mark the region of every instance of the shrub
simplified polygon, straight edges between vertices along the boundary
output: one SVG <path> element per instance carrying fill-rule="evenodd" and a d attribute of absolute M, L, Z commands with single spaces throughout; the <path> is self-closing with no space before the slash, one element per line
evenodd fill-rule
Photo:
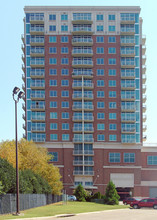
<path fill-rule="evenodd" d="M 78 201 L 81 201 L 85 202 L 86 200 L 87 193 L 86 192 L 81 184 L 79 184 L 74 191 L 74 195 L 75 195 Z"/>
<path fill-rule="evenodd" d="M 111 180 L 108 184 L 106 189 L 104 202 L 109 205 L 118 205 L 119 201 L 119 197 L 120 198 L 115 187 L 115 186 Z"/>

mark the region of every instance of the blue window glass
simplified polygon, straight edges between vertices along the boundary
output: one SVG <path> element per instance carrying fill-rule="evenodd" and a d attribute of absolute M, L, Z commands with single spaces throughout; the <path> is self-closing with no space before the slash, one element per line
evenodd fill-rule
<path fill-rule="evenodd" d="M 61 86 L 69 86 L 69 80 L 61 80 Z"/>
<path fill-rule="evenodd" d="M 108 60 L 108 64 L 111 65 L 116 65 L 116 58 L 109 58 Z"/>
<path fill-rule="evenodd" d="M 97 51 L 96 49 L 97 54 L 104 54 L 104 48 L 102 47 L 97 47 Z"/>
<path fill-rule="evenodd" d="M 57 130 L 58 128 L 58 124 L 56 123 L 50 123 L 50 130 Z"/>
<path fill-rule="evenodd" d="M 109 33 L 110 32 L 114 32 L 115 30 L 115 26 L 113 25 L 109 25 L 108 28 Z"/>
<path fill-rule="evenodd" d="M 102 134 L 98 134 L 97 137 L 97 141 L 105 141 L 105 136 Z"/>
<path fill-rule="evenodd" d="M 57 108 L 57 102 L 55 101 L 51 101 L 50 104 L 50 108 Z"/>
<path fill-rule="evenodd" d="M 28 22 L 29 24 L 30 20 L 30 14 L 28 13 L 26 13 L 26 22 Z"/>
<path fill-rule="evenodd" d="M 117 130 L 117 124 L 109 124 L 109 130 Z"/>
<path fill-rule="evenodd" d="M 69 102 L 67 101 L 62 101 L 61 105 L 63 109 L 64 108 L 69 108 Z"/>
<path fill-rule="evenodd" d="M 61 92 L 61 96 L 64 97 L 69 97 L 69 91 L 65 90 L 64 90 L 62 91 Z"/>
<path fill-rule="evenodd" d="M 136 24 L 135 27 L 135 34 L 139 34 L 139 25 Z"/>
<path fill-rule="evenodd" d="M 117 107 L 116 102 L 109 102 L 109 109 L 116 109 Z"/>
<path fill-rule="evenodd" d="M 26 44 L 30 44 L 30 35 L 26 35 Z"/>
<path fill-rule="evenodd" d="M 49 69 L 49 75 L 57 75 L 57 69 Z"/>
<path fill-rule="evenodd" d="M 105 119 L 105 114 L 103 113 L 97 113 L 97 119 Z"/>
<path fill-rule="evenodd" d="M 109 135 L 109 141 L 116 141 L 117 139 L 117 135 Z"/>
<path fill-rule="evenodd" d="M 49 85 L 52 86 L 57 86 L 57 80 L 49 80 Z"/>
<path fill-rule="evenodd" d="M 56 31 L 56 25 L 49 25 L 49 31 Z"/>
<path fill-rule="evenodd" d="M 56 43 L 57 41 L 57 40 L 56 36 L 49 36 L 49 43 Z"/>
<path fill-rule="evenodd" d="M 49 16 L 49 20 L 56 20 L 56 15 L 54 14 L 50 14 Z"/>
<path fill-rule="evenodd" d="M 57 91 L 53 90 L 52 89 L 49 93 L 50 97 L 57 97 Z"/>
<path fill-rule="evenodd" d="M 104 80 L 97 80 L 97 86 L 100 87 L 104 87 Z"/>
<path fill-rule="evenodd" d="M 69 119 L 69 113 L 67 112 L 62 112 L 62 119 Z"/>
<path fill-rule="evenodd" d="M 104 95 L 104 91 L 97 91 L 97 98 L 104 98 L 105 94 Z"/>
<path fill-rule="evenodd" d="M 102 36 L 97 36 L 96 38 L 96 42 L 99 43 L 103 43 L 104 41 L 104 37 Z"/>
<path fill-rule="evenodd" d="M 57 52 L 57 48 L 55 47 L 50 47 L 49 49 L 49 53 L 54 54 L 58 53 Z"/>
<path fill-rule="evenodd" d="M 157 165 L 157 156 L 155 155 L 149 155 L 151 156 L 147 156 L 147 164 L 150 165 Z"/>
<path fill-rule="evenodd" d="M 97 31 L 103 31 L 103 25 L 97 25 Z"/>
<path fill-rule="evenodd" d="M 117 114 L 115 113 L 109 113 L 109 119 L 111 119 L 115 120 L 117 118 Z"/>
<path fill-rule="evenodd" d="M 51 157 L 50 162 L 58 162 L 58 152 L 51 152 L 47 153 L 52 156 Z"/>
<path fill-rule="evenodd" d="M 101 14 L 99 14 L 96 16 L 97 20 L 98 21 L 103 21 L 103 15 Z"/>
<path fill-rule="evenodd" d="M 57 64 L 57 59 L 55 58 L 49 58 L 49 64 L 55 64 L 53 65 Z"/>
<path fill-rule="evenodd" d="M 62 134 L 62 141 L 69 141 L 69 134 Z"/>
<path fill-rule="evenodd" d="M 69 130 L 69 123 L 62 123 L 62 130 Z"/>
<path fill-rule="evenodd" d="M 135 163 L 135 153 L 124 153 L 124 163 Z"/>
<path fill-rule="evenodd" d="M 108 42 L 111 43 L 116 43 L 116 37 L 114 36 L 109 36 L 108 38 Z"/>
<path fill-rule="evenodd" d="M 108 83 L 109 87 L 116 87 L 116 80 L 110 80 L 108 81 L 109 85 Z"/>
<path fill-rule="evenodd" d="M 59 140 L 58 139 L 58 135 L 56 134 L 50 134 L 50 140 L 55 141 Z"/>
<path fill-rule="evenodd" d="M 115 19 L 115 15 L 114 14 L 110 14 L 109 16 L 108 14 L 108 20 L 110 21 L 114 21 Z"/>
<path fill-rule="evenodd" d="M 68 31 L 68 25 L 61 25 L 61 31 Z"/>
<path fill-rule="evenodd" d="M 68 15 L 66 14 L 62 14 L 61 17 L 62 22 L 64 20 L 68 20 Z"/>
<path fill-rule="evenodd" d="M 58 117 L 57 112 L 50 112 L 50 119 L 57 119 Z"/>
<path fill-rule="evenodd" d="M 61 72 L 62 75 L 69 75 L 69 69 L 62 69 Z"/>
<path fill-rule="evenodd" d="M 111 54 L 116 54 L 116 48 L 115 47 L 111 47 L 109 48 L 108 49 L 108 53 Z"/>
<path fill-rule="evenodd" d="M 26 24 L 26 33 L 29 34 L 30 30 L 30 24 Z"/>
<path fill-rule="evenodd" d="M 96 59 L 97 65 L 103 65 L 104 63 L 104 58 L 98 58 Z"/>
<path fill-rule="evenodd" d="M 104 74 L 104 69 L 97 69 L 97 76 L 103 76 Z"/>
<path fill-rule="evenodd" d="M 61 58 L 61 64 L 68 64 L 69 63 L 69 59 L 67 58 Z"/>
<path fill-rule="evenodd" d="M 97 108 L 99 109 L 103 109 L 105 106 L 104 102 L 97 102 Z"/>
<path fill-rule="evenodd" d="M 61 36 L 61 42 L 63 43 L 67 43 L 68 41 L 68 36 Z"/>
<path fill-rule="evenodd" d="M 97 130 L 105 130 L 105 124 L 97 124 Z"/>
<path fill-rule="evenodd" d="M 61 53 L 64 54 L 68 54 L 68 47 L 62 47 L 61 49 Z"/>
<path fill-rule="evenodd" d="M 120 153 L 109 153 L 109 162 L 112 163 L 120 163 L 121 158 L 120 157 Z"/>
<path fill-rule="evenodd" d="M 116 76 L 116 69 L 109 69 L 108 71 L 108 75 L 111 76 Z"/>

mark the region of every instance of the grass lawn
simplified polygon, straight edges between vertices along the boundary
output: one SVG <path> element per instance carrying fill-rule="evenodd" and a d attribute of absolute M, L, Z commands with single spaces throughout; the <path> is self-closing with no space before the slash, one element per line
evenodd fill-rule
<path fill-rule="evenodd" d="M 57 203 L 49 205 L 31 209 L 23 211 L 20 212 L 25 214 L 24 215 L 24 216 L 3 215 L 0 215 L 0 220 L 9 219 L 28 218 L 38 217 L 51 216 L 62 214 L 73 214 L 87 212 L 101 211 L 115 209 L 121 209 L 128 208 L 128 206 L 122 205 L 113 205 L 115 206 L 88 202 L 66 202 L 68 203 L 63 205 L 62 201 L 61 203 Z"/>

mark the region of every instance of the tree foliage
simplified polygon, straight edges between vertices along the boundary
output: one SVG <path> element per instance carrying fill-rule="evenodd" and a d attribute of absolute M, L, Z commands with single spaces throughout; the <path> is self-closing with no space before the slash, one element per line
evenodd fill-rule
<path fill-rule="evenodd" d="M 74 195 L 75 195 L 78 201 L 82 201 L 85 202 L 86 200 L 86 198 L 87 194 L 85 190 L 81 184 L 79 184 L 74 191 Z"/>
<path fill-rule="evenodd" d="M 112 181 L 110 181 L 107 186 L 106 188 L 105 197 L 105 203 L 109 205 L 118 205 L 119 201 L 119 197 L 120 198 L 115 187 L 115 186 Z"/>
<path fill-rule="evenodd" d="M 26 141 L 25 139 L 21 139 L 18 143 L 18 151 L 19 165 L 19 169 L 22 171 L 28 169 L 32 170 L 34 173 L 38 174 L 42 177 L 48 182 L 51 187 L 53 195 L 54 194 L 60 194 L 63 186 L 62 187 L 62 182 L 60 181 L 61 175 L 60 177 L 59 169 L 52 164 L 47 163 L 51 158 L 51 157 L 48 153 L 46 148 L 41 147 L 37 146 L 34 142 L 30 141 Z M 0 157 L 7 159 L 13 166 L 14 167 L 16 166 L 15 147 L 15 141 L 5 141 L 1 143 L 0 148 Z"/>

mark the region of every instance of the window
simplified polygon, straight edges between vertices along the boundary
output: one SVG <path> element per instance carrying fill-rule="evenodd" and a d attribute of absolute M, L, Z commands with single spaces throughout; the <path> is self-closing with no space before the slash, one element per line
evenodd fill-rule
<path fill-rule="evenodd" d="M 56 31 L 56 25 L 49 25 L 49 31 Z"/>
<path fill-rule="evenodd" d="M 69 69 L 61 69 L 61 74 L 64 75 L 69 75 Z"/>
<path fill-rule="evenodd" d="M 115 19 L 115 15 L 111 14 L 112 15 L 108 15 L 108 20 L 110 21 L 114 21 Z"/>
<path fill-rule="evenodd" d="M 105 141 L 105 136 L 102 134 L 98 134 L 97 137 L 97 141 Z"/>
<path fill-rule="evenodd" d="M 103 21 L 103 15 L 98 15 L 96 16 L 97 20 L 98 21 Z"/>
<path fill-rule="evenodd" d="M 105 107 L 105 106 L 104 102 L 97 102 L 97 108 L 101 109 Z"/>
<path fill-rule="evenodd" d="M 109 109 L 116 109 L 117 105 L 116 107 L 116 102 L 109 102 Z"/>
<path fill-rule="evenodd" d="M 61 25 L 61 31 L 68 31 L 68 25 Z"/>
<path fill-rule="evenodd" d="M 109 98 L 116 98 L 116 91 L 109 91 Z"/>
<path fill-rule="evenodd" d="M 109 153 L 109 162 L 112 163 L 120 163 L 120 153 Z"/>
<path fill-rule="evenodd" d="M 104 95 L 104 91 L 97 91 L 97 98 L 104 98 L 105 94 Z"/>
<path fill-rule="evenodd" d="M 105 118 L 105 114 L 103 113 L 97 113 L 97 119 L 104 119 Z"/>
<path fill-rule="evenodd" d="M 57 75 L 57 69 L 49 69 L 49 75 Z"/>
<path fill-rule="evenodd" d="M 135 163 L 135 153 L 124 153 L 124 163 Z"/>
<path fill-rule="evenodd" d="M 103 76 L 104 74 L 104 69 L 97 69 L 97 76 Z"/>
<path fill-rule="evenodd" d="M 153 155 L 149 155 L 151 156 L 147 156 L 147 164 L 150 165 L 157 165 L 157 156 Z"/>
<path fill-rule="evenodd" d="M 64 54 L 68 54 L 68 47 L 62 47 L 61 49 L 61 53 Z"/>
<path fill-rule="evenodd" d="M 49 20 L 52 20 L 50 21 L 54 20 L 53 21 L 56 20 L 56 15 L 54 14 L 50 14 L 49 16 Z"/>
<path fill-rule="evenodd" d="M 57 86 L 57 80 L 49 80 L 49 85 L 52 86 Z"/>
<path fill-rule="evenodd" d="M 61 64 L 68 64 L 69 63 L 69 59 L 67 58 L 61 58 Z"/>
<path fill-rule="evenodd" d="M 99 43 L 103 43 L 104 41 L 104 37 L 102 36 L 97 36 L 96 38 L 96 42 Z"/>
<path fill-rule="evenodd" d="M 104 85 L 104 80 L 97 80 L 97 86 L 99 87 L 103 87 Z"/>
<path fill-rule="evenodd" d="M 49 53 L 52 54 L 56 54 L 57 52 L 57 48 L 55 47 L 50 47 L 49 49 Z"/>
<path fill-rule="evenodd" d="M 117 124 L 109 124 L 109 130 L 117 130 Z"/>
<path fill-rule="evenodd" d="M 50 162 L 57 162 L 58 160 L 58 152 L 49 152 L 48 154 L 52 156 L 50 160 Z"/>
<path fill-rule="evenodd" d="M 115 32 L 115 25 L 109 25 L 108 27 L 108 31 L 111 32 Z"/>
<path fill-rule="evenodd" d="M 96 50 L 97 54 L 104 54 L 104 48 L 102 47 L 97 47 L 97 52 Z"/>
<path fill-rule="evenodd" d="M 66 14 L 62 14 L 61 17 L 62 22 L 64 20 L 68 20 L 68 15 Z"/>
<path fill-rule="evenodd" d="M 57 108 L 57 102 L 55 101 L 51 101 L 50 104 L 50 108 Z"/>
<path fill-rule="evenodd" d="M 114 121 L 117 117 L 116 118 L 116 113 L 109 113 L 109 119 L 114 119 Z"/>
<path fill-rule="evenodd" d="M 50 123 L 50 130 L 57 130 L 58 128 L 58 124 L 56 123 Z"/>
<path fill-rule="evenodd" d="M 105 130 L 105 124 L 97 124 L 97 130 Z"/>
<path fill-rule="evenodd" d="M 111 54 L 116 54 L 116 48 L 114 47 L 109 47 L 108 49 L 108 53 Z"/>
<path fill-rule="evenodd" d="M 116 80 L 110 80 L 108 81 L 109 85 L 108 83 L 109 87 L 116 87 Z"/>
<path fill-rule="evenodd" d="M 56 36 L 49 36 L 49 43 L 56 43 L 57 41 L 57 40 Z"/>
<path fill-rule="evenodd" d="M 62 91 L 61 92 L 61 96 L 64 97 L 69 97 L 69 91 L 65 90 L 64 90 Z"/>
<path fill-rule="evenodd" d="M 67 101 L 63 101 L 62 104 L 62 108 L 69 108 L 69 102 Z"/>
<path fill-rule="evenodd" d="M 103 65 L 104 63 L 104 58 L 97 58 L 96 61 L 97 61 L 97 65 Z"/>
<path fill-rule="evenodd" d="M 53 65 L 57 64 L 57 59 L 55 58 L 49 58 L 49 64 L 53 64 Z"/>
<path fill-rule="evenodd" d="M 69 86 L 69 80 L 61 80 L 61 86 Z"/>
<path fill-rule="evenodd" d="M 62 119 L 69 119 L 69 113 L 67 112 L 62 112 Z"/>
<path fill-rule="evenodd" d="M 69 130 L 69 123 L 62 123 L 62 130 Z"/>
<path fill-rule="evenodd" d="M 115 43 L 116 41 L 116 37 L 114 36 L 109 36 L 108 38 L 108 42 L 111 43 Z"/>
<path fill-rule="evenodd" d="M 114 58 L 109 58 L 108 60 L 108 64 L 111 65 L 116 65 L 116 59 Z"/>
<path fill-rule="evenodd" d="M 69 141 L 69 134 L 62 134 L 62 141 Z"/>
<path fill-rule="evenodd" d="M 68 36 L 61 36 L 61 42 L 63 43 L 67 43 L 68 41 Z"/>
<path fill-rule="evenodd" d="M 52 90 L 49 92 L 49 96 L 52 97 L 57 97 L 57 92 L 58 91 Z"/>
<path fill-rule="evenodd" d="M 58 135 L 56 134 L 50 134 L 50 140 L 55 141 L 59 140 L 58 139 Z"/>
<path fill-rule="evenodd" d="M 116 141 L 117 139 L 117 135 L 109 135 L 109 141 Z"/>
<path fill-rule="evenodd" d="M 97 31 L 103 31 L 103 25 L 97 25 Z"/>
<path fill-rule="evenodd" d="M 109 69 L 108 71 L 108 75 L 111 76 L 116 76 L 116 69 Z"/>
<path fill-rule="evenodd" d="M 50 119 L 57 119 L 58 117 L 57 112 L 50 112 Z"/>

